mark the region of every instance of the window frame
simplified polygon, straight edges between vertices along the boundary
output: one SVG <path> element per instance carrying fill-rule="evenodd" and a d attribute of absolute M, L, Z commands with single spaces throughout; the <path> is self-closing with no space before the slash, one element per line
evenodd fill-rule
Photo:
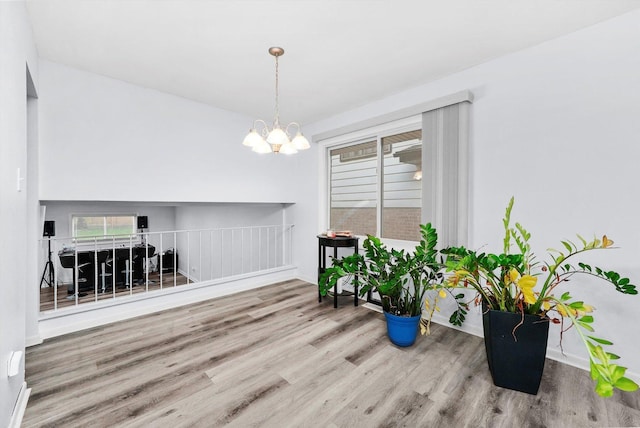
<path fill-rule="evenodd" d="M 376 161 L 376 227 L 375 236 L 381 236 L 383 209 L 383 171 L 384 154 L 382 148 L 382 139 L 397 134 L 422 129 L 422 115 L 419 114 L 379 125 L 341 135 L 322 141 L 324 150 L 322 158 L 323 166 L 324 196 L 321 202 L 325 204 L 324 211 L 325 215 L 323 221 L 325 231 L 330 223 L 331 207 L 331 165 L 330 158 L 332 150 L 338 149 L 376 140 L 377 150 Z M 408 250 L 413 249 L 418 242 L 380 237 L 384 242 L 394 248 L 400 249 L 404 248 Z M 424 206 L 424 200 L 421 204 L 423 210 Z M 365 238 L 360 234 L 359 237 Z"/>

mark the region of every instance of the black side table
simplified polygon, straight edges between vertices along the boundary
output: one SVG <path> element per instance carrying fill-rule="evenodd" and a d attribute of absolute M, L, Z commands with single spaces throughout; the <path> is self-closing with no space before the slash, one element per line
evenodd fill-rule
<path fill-rule="evenodd" d="M 350 247 L 354 248 L 354 253 L 358 254 L 358 237 L 337 237 L 331 238 L 324 235 L 318 235 L 318 252 L 319 256 L 318 269 L 318 283 L 321 276 L 326 271 L 326 247 L 333 247 L 334 251 L 333 257 L 338 258 L 338 248 Z M 356 275 L 354 284 L 354 306 L 358 306 L 358 288 L 357 275 Z M 337 283 L 334 287 L 334 308 L 337 308 Z M 319 290 L 319 302 L 323 301 Z"/>

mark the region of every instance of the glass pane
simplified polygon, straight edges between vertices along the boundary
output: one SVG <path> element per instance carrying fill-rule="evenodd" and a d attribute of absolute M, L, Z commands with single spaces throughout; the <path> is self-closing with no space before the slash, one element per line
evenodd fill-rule
<path fill-rule="evenodd" d="M 106 231 L 106 235 L 127 235 L 135 233 L 134 226 L 134 222 L 135 218 L 132 216 L 111 216 L 106 218 L 107 222 Z"/>
<path fill-rule="evenodd" d="M 421 130 L 416 130 L 382 138 L 383 147 L 390 147 L 390 150 L 385 150 L 383 161 L 382 237 L 386 238 L 413 241 L 419 241 L 421 237 L 419 227 L 421 219 L 422 173 L 422 153 Z"/>
<path fill-rule="evenodd" d="M 135 216 L 73 216 L 72 221 L 72 230 L 73 236 L 78 238 L 89 237 L 102 237 L 110 235 L 127 235 L 135 233 L 134 222 L 135 224 Z"/>
<path fill-rule="evenodd" d="M 73 217 L 74 225 L 74 237 L 87 237 L 102 236 L 104 229 L 104 221 L 103 217 L 85 216 Z"/>
<path fill-rule="evenodd" d="M 337 231 L 349 231 L 358 235 L 376 234 L 376 201 L 377 177 L 376 173 L 377 159 L 377 140 L 367 142 L 330 151 L 330 229 Z"/>

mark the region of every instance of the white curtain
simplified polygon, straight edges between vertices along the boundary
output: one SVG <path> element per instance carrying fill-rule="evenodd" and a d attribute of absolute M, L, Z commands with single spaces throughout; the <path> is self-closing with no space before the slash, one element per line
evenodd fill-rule
<path fill-rule="evenodd" d="M 422 216 L 422 223 L 430 222 L 438 229 L 440 247 L 465 245 L 467 243 L 468 227 L 469 184 L 468 161 L 468 130 L 469 102 L 461 102 L 422 113 L 422 129 L 423 147 L 422 156 L 423 174 L 422 199 L 423 203 Z"/>

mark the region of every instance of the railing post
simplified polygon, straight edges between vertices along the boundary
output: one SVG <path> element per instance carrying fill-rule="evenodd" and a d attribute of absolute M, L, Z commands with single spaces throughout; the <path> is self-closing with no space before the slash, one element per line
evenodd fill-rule
<path fill-rule="evenodd" d="M 98 264 L 98 255 L 97 238 L 94 237 L 94 301 L 97 302 L 98 300 L 98 273 L 99 269 Z"/>
<path fill-rule="evenodd" d="M 209 237 L 210 235 L 210 251 L 209 255 L 210 261 L 210 279 L 213 280 L 213 267 L 214 263 L 213 250 L 213 230 L 210 230 Z"/>
<path fill-rule="evenodd" d="M 54 269 L 54 285 L 53 283 L 54 291 L 54 311 L 57 310 L 58 292 L 58 268 Z M 54 239 L 54 247 L 53 254 L 59 255 L 58 254 L 58 249 L 57 240 Z M 59 257 L 56 257 L 56 262 L 55 266 L 57 266 L 58 265 Z M 40 302 L 40 306 L 41 304 L 43 302 Z M 40 294 L 39 292 L 39 296 L 40 298 Z M 51 237 L 48 238 L 51 239 Z"/>
<path fill-rule="evenodd" d="M 262 228 L 260 225 L 258 228 L 259 237 L 258 235 L 258 271 L 262 270 L 261 260 L 262 256 L 262 235 L 261 230 L 262 232 Z"/>
<path fill-rule="evenodd" d="M 191 232 L 187 231 L 187 267 L 187 275 L 186 273 L 187 280 L 187 284 L 189 284 L 190 280 L 191 273 L 190 254 L 190 233 Z"/>
<path fill-rule="evenodd" d="M 133 274 L 132 276 L 133 270 L 133 252 L 132 241 L 133 235 L 129 234 L 129 266 L 125 268 L 127 272 L 126 271 L 127 278 L 128 276 L 129 294 L 132 295 L 133 293 Z"/>
<path fill-rule="evenodd" d="M 79 279 L 78 259 L 78 255 L 77 242 L 75 242 L 74 259 L 75 272 L 74 275 L 74 299 L 76 307 L 78 305 L 79 289 L 78 283 Z"/>
<path fill-rule="evenodd" d="M 174 231 L 173 236 L 174 240 L 173 245 L 173 286 L 176 287 L 177 283 L 177 272 L 178 268 L 177 263 L 177 232 Z"/>
<path fill-rule="evenodd" d="M 158 264 L 159 268 L 159 276 L 160 288 L 162 291 L 163 285 L 163 256 L 164 252 L 163 247 L 163 233 L 160 233 L 160 250 L 158 254 L 159 262 Z"/>
<path fill-rule="evenodd" d="M 112 236 L 112 269 L 112 298 L 115 299 L 116 295 L 116 278 L 117 274 L 116 272 L 117 266 L 116 251 L 115 240 L 115 236 Z"/>
<path fill-rule="evenodd" d="M 231 240 L 230 259 L 230 263 L 231 267 L 230 272 L 230 276 L 233 276 L 234 274 L 233 264 L 234 258 L 234 229 L 231 229 Z"/>
<path fill-rule="evenodd" d="M 148 294 L 149 288 L 149 252 L 148 233 L 145 240 L 144 238 L 145 246 L 145 270 L 144 268 L 145 276 L 145 292 L 147 292 Z"/>
<path fill-rule="evenodd" d="M 221 229 L 220 234 L 221 238 L 220 241 L 220 251 L 221 271 L 221 278 L 224 278 L 224 265 L 223 261 L 224 247 L 224 231 L 225 230 Z"/>

